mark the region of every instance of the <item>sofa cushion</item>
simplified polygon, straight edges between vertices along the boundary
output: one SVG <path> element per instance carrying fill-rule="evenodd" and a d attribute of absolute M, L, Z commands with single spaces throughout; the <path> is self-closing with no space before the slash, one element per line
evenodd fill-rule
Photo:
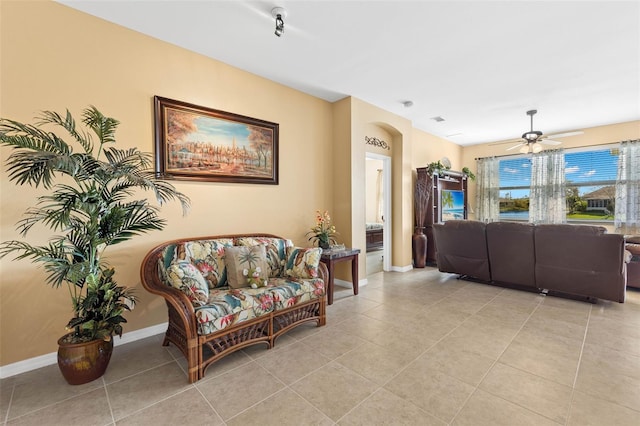
<path fill-rule="evenodd" d="M 207 303 L 209 296 L 209 289 L 207 283 L 198 269 L 194 265 L 189 262 L 183 261 L 178 261 L 170 265 L 167 269 L 167 281 L 171 286 L 181 290 L 185 293 L 194 306 L 201 306 Z"/>
<path fill-rule="evenodd" d="M 210 334 L 229 327 L 244 321 L 250 320 L 258 316 L 267 314 L 273 311 L 274 307 L 273 295 L 269 287 L 263 287 L 258 289 L 246 288 L 239 289 L 223 288 L 218 288 L 210 291 L 209 299 L 205 305 L 195 308 L 195 312 L 198 334 L 203 335 Z"/>
<path fill-rule="evenodd" d="M 279 238 L 267 237 L 240 237 L 235 239 L 235 245 L 242 246 L 264 245 L 266 252 L 267 262 L 269 266 L 269 277 L 279 277 L 284 275 L 284 267 L 287 257 L 287 249 L 294 246 L 291 240 Z"/>
<path fill-rule="evenodd" d="M 534 225 L 530 223 L 510 222 L 492 222 L 486 224 L 486 234 L 488 255 L 492 280 L 500 283 L 511 284 L 528 287 L 532 289 L 536 289 L 535 272 Z"/>
<path fill-rule="evenodd" d="M 273 295 L 274 311 L 282 310 L 313 299 L 317 299 L 323 297 L 325 293 L 325 285 L 323 280 L 319 278 L 303 279 L 270 278 L 268 287 Z"/>
<path fill-rule="evenodd" d="M 486 239 L 486 224 L 483 222 L 467 220 L 451 220 L 441 224 L 434 224 L 432 228 L 435 242 L 437 264 L 440 271 L 465 275 L 489 282 L 491 278 Z"/>
<path fill-rule="evenodd" d="M 264 245 L 256 245 L 254 246 L 245 246 L 225 247 L 225 255 L 224 260 L 227 270 L 228 285 L 232 288 L 241 288 L 250 286 L 247 274 L 249 270 L 254 270 L 258 272 L 260 280 L 267 278 L 268 270 L 265 247 Z"/>
<path fill-rule="evenodd" d="M 534 232 L 535 250 L 535 272 L 537 287 L 570 294 L 623 302 L 625 297 L 625 282 L 624 243 L 623 236 L 619 234 L 608 234 L 597 227 L 582 225 L 559 225 L 537 225 Z"/>
<path fill-rule="evenodd" d="M 222 239 L 188 241 L 180 244 L 176 244 L 172 252 L 175 260 L 183 260 L 192 263 L 201 273 L 207 283 L 210 289 L 227 286 L 227 282 L 226 269 L 224 263 L 224 248 L 233 245 L 233 239 L 229 238 L 220 238 Z"/>
<path fill-rule="evenodd" d="M 307 279 L 312 278 L 317 278 L 319 274 L 318 271 L 318 267 L 322 253 L 322 249 L 317 247 L 311 248 L 300 248 L 297 247 L 288 249 L 288 255 L 285 270 L 285 276 L 295 278 Z"/>

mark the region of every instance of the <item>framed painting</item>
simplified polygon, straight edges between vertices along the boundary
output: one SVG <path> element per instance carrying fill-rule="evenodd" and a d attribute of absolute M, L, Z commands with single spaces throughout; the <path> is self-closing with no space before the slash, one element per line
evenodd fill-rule
<path fill-rule="evenodd" d="M 154 100 L 155 114 L 155 168 L 157 178 L 239 183 L 278 184 L 278 158 L 279 124 L 156 96 Z"/>

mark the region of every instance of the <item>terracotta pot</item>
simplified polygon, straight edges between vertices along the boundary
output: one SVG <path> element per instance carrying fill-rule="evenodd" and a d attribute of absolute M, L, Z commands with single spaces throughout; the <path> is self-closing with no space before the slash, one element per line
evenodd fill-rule
<path fill-rule="evenodd" d="M 423 268 L 426 266 L 427 252 L 427 237 L 424 233 L 424 227 L 416 227 L 413 235 L 412 236 L 412 251 L 414 262 L 414 268 Z"/>
<path fill-rule="evenodd" d="M 84 384 L 92 381 L 102 376 L 105 372 L 110 360 L 113 349 L 113 338 L 108 341 L 98 340 L 82 343 L 64 343 L 65 335 L 58 340 L 58 363 L 61 373 L 69 384 L 74 385 Z"/>

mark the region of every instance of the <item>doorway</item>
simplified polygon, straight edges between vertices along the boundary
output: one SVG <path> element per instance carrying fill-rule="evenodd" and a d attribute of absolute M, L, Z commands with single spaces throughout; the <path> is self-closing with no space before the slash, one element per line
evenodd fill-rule
<path fill-rule="evenodd" d="M 366 265 L 367 275 L 378 272 L 391 270 L 391 257 L 392 239 L 391 230 L 392 226 L 391 205 L 391 157 L 373 153 L 366 153 L 366 200 L 365 207 L 366 211 L 367 237 L 368 244 Z M 379 240 L 379 232 L 373 231 L 377 227 L 382 229 L 382 244 L 376 244 Z"/>

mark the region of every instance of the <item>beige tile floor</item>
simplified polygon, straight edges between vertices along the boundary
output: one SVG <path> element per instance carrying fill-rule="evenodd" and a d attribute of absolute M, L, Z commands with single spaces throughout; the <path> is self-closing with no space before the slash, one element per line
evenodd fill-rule
<path fill-rule="evenodd" d="M 0 413 L 2 424 L 65 425 L 137 425 L 190 424 L 213 425 L 335 425 L 640 425 L 640 292 L 629 290 L 626 304 L 603 302 L 591 304 L 456 280 L 454 276 L 428 268 L 404 273 L 381 273 L 369 276 L 369 282 L 356 297 L 347 289 L 337 289 L 336 302 L 328 308 L 328 326 L 320 328 L 304 326 L 281 338 L 271 351 L 259 345 L 239 352 L 210 367 L 204 380 L 192 385 L 187 383 L 182 356 L 173 348 L 161 347 L 161 335 L 117 347 L 105 377 L 83 386 L 67 386 L 54 365 L 0 381 Z"/>

